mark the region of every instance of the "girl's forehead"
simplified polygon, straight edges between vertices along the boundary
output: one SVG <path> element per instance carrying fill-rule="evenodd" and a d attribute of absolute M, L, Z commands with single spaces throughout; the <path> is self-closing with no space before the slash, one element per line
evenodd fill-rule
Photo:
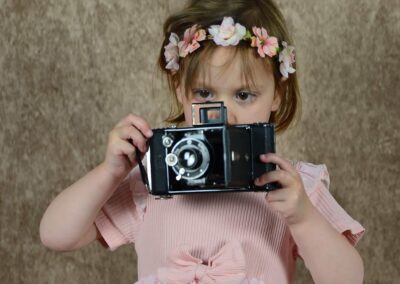
<path fill-rule="evenodd" d="M 237 50 L 233 47 L 218 47 L 201 59 L 194 81 L 195 84 L 218 84 L 227 83 L 240 86 L 247 85 L 254 85 L 259 86 L 269 82 L 269 80 L 274 80 L 271 65 L 268 60 L 256 57 L 251 54 L 251 50 L 246 54 L 247 50 L 241 51 Z"/>
<path fill-rule="evenodd" d="M 205 65 L 218 68 L 219 67 L 223 67 L 227 65 L 240 63 L 240 59 L 239 52 L 235 47 L 216 47 L 209 52 L 208 51 L 204 57 L 203 56 Z"/>

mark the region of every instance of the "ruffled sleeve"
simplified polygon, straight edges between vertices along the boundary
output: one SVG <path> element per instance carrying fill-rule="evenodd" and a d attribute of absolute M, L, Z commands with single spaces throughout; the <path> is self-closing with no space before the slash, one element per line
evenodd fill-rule
<path fill-rule="evenodd" d="M 365 230 L 360 224 L 360 223 L 355 220 L 341 207 L 330 193 L 329 188 L 330 180 L 327 168 L 324 164 L 319 165 L 297 161 L 293 163 L 302 178 L 306 192 L 312 203 L 337 231 L 347 237 L 347 238 L 352 245 L 356 245 L 356 244 L 362 236 Z"/>
<path fill-rule="evenodd" d="M 95 224 L 108 247 L 112 251 L 122 245 L 130 243 L 134 243 L 142 222 L 146 207 L 146 201 L 148 193 L 140 177 L 140 173 L 137 166 L 123 181 L 118 187 L 111 197 L 103 206 L 99 212 L 95 220 Z"/>

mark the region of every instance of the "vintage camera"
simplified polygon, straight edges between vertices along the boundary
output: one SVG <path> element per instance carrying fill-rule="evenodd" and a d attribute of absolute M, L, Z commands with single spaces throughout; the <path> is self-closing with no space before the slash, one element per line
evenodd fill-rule
<path fill-rule="evenodd" d="M 260 187 L 254 185 L 254 179 L 265 173 L 276 169 L 276 165 L 271 163 L 265 164 L 259 160 L 260 154 L 275 152 L 275 145 L 274 124 L 262 123 L 235 125 L 227 125 L 226 110 L 222 102 L 192 104 L 193 127 L 181 128 L 167 128 L 153 129 L 153 135 L 149 142 L 149 152 L 147 156 L 147 181 L 150 194 L 162 197 L 170 197 L 176 194 L 245 191 L 269 191 L 280 187 L 278 183 L 270 183 Z M 144 169 L 142 165 L 142 178 Z"/>

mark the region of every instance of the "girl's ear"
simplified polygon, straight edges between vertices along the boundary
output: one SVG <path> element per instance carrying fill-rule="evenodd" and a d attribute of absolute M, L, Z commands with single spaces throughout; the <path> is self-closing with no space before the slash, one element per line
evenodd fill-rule
<path fill-rule="evenodd" d="M 278 89 L 280 88 L 276 88 L 275 91 L 274 98 L 272 103 L 271 110 L 273 112 L 278 110 L 281 104 L 281 97 L 282 95 L 280 90 Z"/>

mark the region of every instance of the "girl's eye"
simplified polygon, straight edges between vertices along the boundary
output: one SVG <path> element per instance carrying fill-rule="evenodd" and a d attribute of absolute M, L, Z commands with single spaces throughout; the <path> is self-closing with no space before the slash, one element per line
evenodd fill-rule
<path fill-rule="evenodd" d="M 209 91 L 205 89 L 196 89 L 192 91 L 194 92 L 193 93 L 195 98 L 201 100 L 211 100 L 213 97 L 212 93 Z"/>
<path fill-rule="evenodd" d="M 236 93 L 236 100 L 240 102 L 243 102 L 248 103 L 253 101 L 256 97 L 256 95 L 252 93 L 244 91 L 243 91 Z"/>

